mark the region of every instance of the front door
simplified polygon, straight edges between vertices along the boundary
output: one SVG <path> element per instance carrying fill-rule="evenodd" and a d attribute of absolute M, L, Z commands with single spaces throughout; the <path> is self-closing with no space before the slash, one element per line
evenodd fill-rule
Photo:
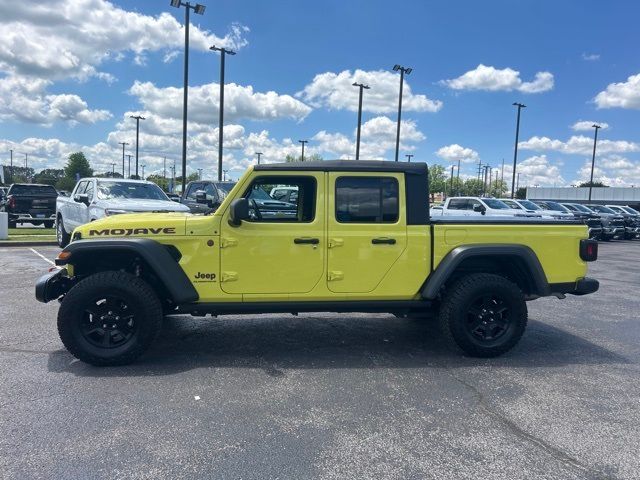
<path fill-rule="evenodd" d="M 242 196 L 250 201 L 251 220 L 242 222 L 240 226 L 234 227 L 228 224 L 228 211 L 223 215 L 221 237 L 221 269 L 220 280 L 223 291 L 236 294 L 300 294 L 310 292 L 324 277 L 326 240 L 324 208 L 325 196 L 324 172 L 311 172 L 303 174 L 271 174 L 266 172 L 254 178 Z M 270 194 L 274 188 L 279 186 L 297 189 L 298 194 L 294 201 L 287 202 L 274 199 Z"/>
<path fill-rule="evenodd" d="M 328 221 L 328 288 L 335 293 L 365 293 L 373 291 L 391 268 L 406 247 L 407 240 L 404 185 L 402 174 L 388 173 L 381 174 L 338 172 L 329 174 L 328 190 L 334 194 L 329 196 Z"/>

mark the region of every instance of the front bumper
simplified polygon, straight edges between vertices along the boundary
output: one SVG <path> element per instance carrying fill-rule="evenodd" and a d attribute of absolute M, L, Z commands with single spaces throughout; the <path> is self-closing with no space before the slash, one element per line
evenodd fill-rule
<path fill-rule="evenodd" d="M 38 301 L 45 303 L 58 298 L 69 290 L 72 285 L 72 280 L 67 275 L 67 270 L 63 268 L 54 270 L 40 277 L 37 282 L 35 288 L 35 296 Z"/>
<path fill-rule="evenodd" d="M 589 277 L 585 277 L 573 283 L 552 284 L 550 285 L 552 294 L 567 294 L 578 295 L 578 296 L 590 294 L 599 290 L 599 282 L 595 279 Z"/>
<path fill-rule="evenodd" d="M 600 227 L 590 227 L 589 226 L 588 231 L 589 238 L 597 238 L 601 236 L 602 232 L 602 228 Z"/>

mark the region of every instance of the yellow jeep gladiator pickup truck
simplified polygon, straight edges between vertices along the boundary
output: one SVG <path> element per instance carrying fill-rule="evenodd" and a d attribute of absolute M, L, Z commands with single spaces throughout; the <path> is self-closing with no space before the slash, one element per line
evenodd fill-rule
<path fill-rule="evenodd" d="M 527 321 L 526 301 L 545 296 L 583 295 L 597 291 L 599 282 L 587 277 L 587 263 L 597 258 L 597 243 L 588 239 L 587 227 L 577 223 L 509 218 L 429 218 L 428 170 L 426 164 L 371 161 L 324 161 L 258 165 L 248 170 L 214 213 L 202 216 L 177 213 L 124 214 L 107 217 L 74 229 L 71 242 L 55 259 L 60 269 L 42 277 L 36 285 L 36 298 L 44 303 L 59 298 L 58 329 L 62 342 L 75 357 L 98 366 L 130 363 L 147 349 L 159 333 L 164 315 L 179 314 L 203 315 L 317 312 L 386 312 L 400 316 L 424 316 L 436 312 L 445 338 L 453 347 L 473 356 L 494 357 L 511 349 L 523 334 Z M 281 189 L 296 191 L 285 201 L 273 199 L 268 193 Z"/>

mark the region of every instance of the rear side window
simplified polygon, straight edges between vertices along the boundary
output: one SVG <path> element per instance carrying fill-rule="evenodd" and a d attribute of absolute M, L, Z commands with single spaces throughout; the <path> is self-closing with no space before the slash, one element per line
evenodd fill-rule
<path fill-rule="evenodd" d="M 451 199 L 448 205 L 448 209 L 459 210 L 467 210 L 471 209 L 471 205 L 469 201 L 466 199 Z"/>
<path fill-rule="evenodd" d="M 396 179 L 388 177 L 339 177 L 336 182 L 336 194 L 335 198 L 336 208 L 336 220 L 341 223 L 396 223 L 399 216 L 399 187 Z"/>

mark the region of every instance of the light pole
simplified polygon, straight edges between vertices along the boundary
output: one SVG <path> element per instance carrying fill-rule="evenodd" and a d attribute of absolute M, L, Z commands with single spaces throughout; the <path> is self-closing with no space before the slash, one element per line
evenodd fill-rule
<path fill-rule="evenodd" d="M 450 183 L 450 196 L 453 196 L 453 180 L 454 176 L 453 173 L 455 166 L 453 165 L 451 166 Z"/>
<path fill-rule="evenodd" d="M 519 188 L 520 178 L 520 173 L 517 173 L 517 179 L 516 190 L 519 190 L 520 186 Z"/>
<path fill-rule="evenodd" d="M 589 189 L 589 193 L 588 197 L 590 203 L 591 202 L 592 194 L 593 180 L 595 160 L 596 148 L 597 141 L 598 131 L 601 127 L 600 125 L 594 124 L 592 126 L 594 129 L 594 139 L 592 159 L 591 170 Z"/>
<path fill-rule="evenodd" d="M 261 157 L 264 154 L 261 152 L 255 152 L 255 155 L 257 155 L 257 161 L 258 165 L 260 165 Z"/>
<path fill-rule="evenodd" d="M 130 154 L 125 155 L 128 157 L 128 178 L 131 178 L 131 158 L 134 156 Z"/>
<path fill-rule="evenodd" d="M 166 155 L 163 159 L 163 179 L 167 180 L 166 179 Z"/>
<path fill-rule="evenodd" d="M 138 176 L 138 171 L 139 149 L 139 126 L 140 120 L 145 120 L 145 117 L 144 117 L 140 115 L 133 116 L 135 115 L 131 115 L 130 118 L 132 118 L 136 120 L 136 144 L 135 157 L 136 161 L 135 162 L 135 174 L 137 178 Z"/>
<path fill-rule="evenodd" d="M 203 169 L 201 168 L 199 168 L 197 169 L 198 173 L 198 179 L 201 180 L 202 180 L 202 171 Z"/>
<path fill-rule="evenodd" d="M 115 167 L 116 163 L 111 163 L 112 167 L 112 178 L 116 177 L 115 176 Z"/>
<path fill-rule="evenodd" d="M 10 178 L 13 182 L 13 175 L 14 177 L 13 170 L 13 149 L 10 149 Z"/>
<path fill-rule="evenodd" d="M 222 170 L 223 175 L 222 177 L 222 181 L 226 181 L 226 174 L 228 170 Z"/>
<path fill-rule="evenodd" d="M 141 165 L 142 169 L 142 180 L 146 179 L 145 178 L 145 169 L 146 165 L 144 164 Z"/>
<path fill-rule="evenodd" d="M 299 144 L 300 142 L 302 147 L 301 156 L 301 162 L 304 162 L 304 158 L 305 144 L 308 143 L 308 140 L 298 140 Z"/>
<path fill-rule="evenodd" d="M 235 52 L 221 47 L 211 46 L 209 50 L 215 51 L 219 51 L 221 55 L 220 68 L 220 83 L 219 106 L 219 134 L 218 157 L 218 181 L 221 181 L 221 177 L 223 153 L 223 130 L 224 108 L 224 95 L 225 73 L 225 60 L 226 54 L 235 55 Z"/>
<path fill-rule="evenodd" d="M 460 170 L 461 162 L 460 158 L 458 159 L 457 172 L 456 186 L 457 188 L 457 194 L 460 195 Z"/>
<path fill-rule="evenodd" d="M 397 125 L 396 145 L 395 152 L 395 160 L 397 163 L 399 154 L 400 132 L 401 118 L 402 104 L 403 88 L 404 74 L 408 75 L 412 72 L 412 68 L 407 68 L 397 64 L 393 66 L 393 71 L 400 71 L 400 78 L 399 99 Z"/>
<path fill-rule="evenodd" d="M 359 88 L 359 95 L 358 118 L 357 128 L 356 151 L 356 160 L 359 160 L 360 145 L 361 131 L 362 109 L 363 97 L 363 90 L 371 88 L 367 85 L 363 84 L 354 82 L 352 85 Z"/>
<path fill-rule="evenodd" d="M 188 2 L 183 2 L 180 0 L 171 0 L 170 5 L 176 8 L 185 7 L 185 41 L 184 64 L 183 99 L 183 124 L 182 147 L 182 187 L 184 192 L 186 174 L 187 138 L 188 81 L 189 40 L 190 10 L 199 15 L 203 15 L 206 7 L 200 4 L 192 5 Z"/>
<path fill-rule="evenodd" d="M 411 162 L 411 158 L 415 155 L 411 154 L 405 154 L 405 156 L 408 160 L 409 164 Z"/>
<path fill-rule="evenodd" d="M 122 144 L 122 177 L 125 178 L 125 146 L 130 144 L 123 142 L 118 142 L 121 146 Z"/>
<path fill-rule="evenodd" d="M 515 198 L 515 194 L 514 187 L 515 189 L 516 169 L 517 159 L 520 122 L 521 109 L 527 106 L 521 103 L 515 102 L 514 101 L 513 106 L 517 106 L 517 118 L 516 131 L 514 151 L 513 170 L 512 174 L 512 178 L 511 199 Z"/>

